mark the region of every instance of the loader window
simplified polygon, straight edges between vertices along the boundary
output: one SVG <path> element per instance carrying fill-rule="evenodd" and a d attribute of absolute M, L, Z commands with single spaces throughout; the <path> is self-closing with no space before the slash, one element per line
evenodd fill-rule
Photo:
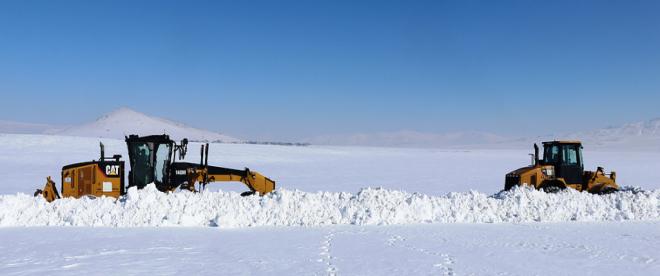
<path fill-rule="evenodd" d="M 578 159 L 579 164 L 582 164 L 583 166 L 584 163 L 582 151 L 582 146 L 579 146 L 578 149 Z"/>
<path fill-rule="evenodd" d="M 559 146 L 557 145 L 553 145 L 549 146 L 546 146 L 544 150 L 544 162 L 547 164 L 553 164 L 558 162 L 559 160 Z"/>
<path fill-rule="evenodd" d="M 571 145 L 572 146 L 564 146 L 563 149 L 563 164 L 568 165 L 577 165 L 578 163 L 578 151 L 576 147 Z"/>

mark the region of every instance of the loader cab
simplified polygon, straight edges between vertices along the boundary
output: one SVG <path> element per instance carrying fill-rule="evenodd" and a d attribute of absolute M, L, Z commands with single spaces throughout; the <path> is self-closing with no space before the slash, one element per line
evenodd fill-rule
<path fill-rule="evenodd" d="M 136 135 L 131 135 L 125 138 L 128 148 L 130 167 L 128 187 L 136 186 L 139 190 L 143 188 L 148 184 L 155 183 L 159 190 L 163 190 L 167 185 L 169 181 L 169 173 L 174 142 L 170 139 L 168 135 L 156 135 L 140 137 Z"/>
<path fill-rule="evenodd" d="M 564 179 L 567 184 L 577 184 L 582 183 L 582 181 L 584 170 L 582 154 L 582 146 L 580 141 L 552 141 L 543 143 L 544 149 L 544 154 L 542 162 L 545 165 L 553 165 L 556 173 L 555 177 Z"/>

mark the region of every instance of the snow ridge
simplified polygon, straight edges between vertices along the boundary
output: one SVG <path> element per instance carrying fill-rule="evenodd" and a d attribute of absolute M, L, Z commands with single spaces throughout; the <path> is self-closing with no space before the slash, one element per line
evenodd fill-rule
<path fill-rule="evenodd" d="M 43 199 L 24 194 L 0 196 L 0 226 L 6 227 L 25 226 L 93 226 L 116 227 L 185 226 L 215 226 L 225 228 L 237 228 L 261 226 L 315 226 L 339 224 L 366 225 L 414 224 L 421 223 L 473 223 L 599 221 L 660 220 L 660 190 L 646 191 L 633 190 L 601 196 L 569 190 L 553 194 L 522 188 L 490 196 L 480 192 L 452 193 L 438 197 L 393 190 L 366 188 L 356 194 L 327 192 L 310 193 L 280 189 L 264 197 L 255 196 L 243 197 L 234 192 L 211 192 L 193 193 L 185 191 L 167 194 L 158 191 L 151 185 L 142 190 L 131 188 L 126 195 L 118 200 L 104 197 L 100 198 L 62 199 L 49 204 Z"/>

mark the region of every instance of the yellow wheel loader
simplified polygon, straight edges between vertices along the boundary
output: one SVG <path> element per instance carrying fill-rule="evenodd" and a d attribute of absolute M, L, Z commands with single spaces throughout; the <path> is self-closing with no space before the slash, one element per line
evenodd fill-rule
<path fill-rule="evenodd" d="M 549 192 L 555 192 L 567 188 L 571 188 L 581 191 L 586 191 L 592 193 L 603 194 L 618 191 L 619 187 L 616 183 L 616 173 L 612 172 L 607 175 L 602 167 L 598 167 L 596 171 L 585 171 L 584 168 L 582 151 L 583 147 L 580 141 L 550 141 L 548 142 L 543 142 L 543 158 L 539 159 L 539 147 L 534 143 L 534 154 L 531 154 L 533 158 L 531 166 L 521 168 L 506 174 L 505 181 L 505 190 L 509 190 L 515 186 L 526 185 Z"/>
<path fill-rule="evenodd" d="M 203 189 L 211 182 L 230 181 L 241 182 L 247 186 L 249 190 L 241 194 L 245 196 L 255 194 L 265 195 L 275 189 L 275 181 L 247 168 L 240 170 L 212 166 L 208 166 L 208 157 L 209 143 L 201 146 L 201 156 L 200 163 L 178 162 L 172 161 L 176 159 L 182 160 L 186 156 L 188 140 L 184 139 L 178 145 L 166 135 L 159 135 L 145 136 L 129 135 L 125 140 L 127 144 L 131 169 L 128 175 L 128 188 L 133 187 L 142 188 L 153 182 L 159 191 L 166 192 L 173 191 L 178 188 L 196 191 Z M 70 197 L 79 198 L 83 196 L 97 197 L 104 196 L 118 197 L 125 194 L 127 190 L 124 183 L 124 161 L 120 161 L 122 155 L 115 155 L 111 158 L 105 158 L 104 153 L 104 147 L 101 143 L 101 155 L 99 160 L 68 165 L 62 168 L 62 182 L 60 195 L 53 180 L 49 176 L 43 190 L 36 190 L 35 196 L 41 195 L 49 202 L 62 197 Z"/>

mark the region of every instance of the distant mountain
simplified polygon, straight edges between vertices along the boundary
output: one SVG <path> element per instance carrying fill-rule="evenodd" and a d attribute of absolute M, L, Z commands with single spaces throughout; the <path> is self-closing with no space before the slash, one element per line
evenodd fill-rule
<path fill-rule="evenodd" d="M 581 140 L 587 149 L 612 150 L 637 150 L 660 151 L 660 118 L 650 120 L 625 124 L 620 126 L 570 133 L 561 133 L 531 137 L 509 138 L 490 133 L 480 132 L 429 133 L 413 131 L 407 131 L 338 135 L 325 135 L 301 141 L 317 145 L 405 147 L 440 148 L 478 148 L 501 149 L 529 149 L 533 143 L 554 140 Z M 43 124 L 13 122 L 0 120 L 0 133 L 35 134 L 48 134 L 123 139 L 124 135 L 133 134 L 147 135 L 152 134 L 168 134 L 174 139 L 187 138 L 192 141 L 201 141 L 244 142 L 233 137 L 219 133 L 187 126 L 181 123 L 151 116 L 126 108 L 121 108 L 99 118 L 95 121 L 87 124 L 69 127 L 60 127 Z"/>
<path fill-rule="evenodd" d="M 621 126 L 617 127 L 612 127 L 601 129 L 584 132 L 579 134 L 595 138 L 604 138 L 617 140 L 622 139 L 633 137 L 651 137 L 660 138 L 660 118 L 656 118 L 651 120 L 633 123 L 625 124 Z"/>
<path fill-rule="evenodd" d="M 316 137 L 307 141 L 312 144 L 325 145 L 375 146 L 390 147 L 451 147 L 469 145 L 475 145 L 492 144 L 508 140 L 503 137 L 494 134 L 482 132 L 460 132 L 440 134 L 411 131 L 399 131 L 397 132 L 387 132 L 367 134 L 337 135 L 329 135 Z"/>
<path fill-rule="evenodd" d="M 50 125 L 43 124 L 27 123 L 8 121 L 0 120 L 0 133 L 26 134 L 39 134 L 52 132 L 57 131 L 61 129 Z"/>
<path fill-rule="evenodd" d="M 583 142 L 585 149 L 612 150 L 630 150 L 653 151 L 660 151 L 660 118 L 646 121 L 625 124 L 620 126 L 570 133 L 562 133 L 515 139 L 496 143 L 490 146 L 497 148 L 517 148 L 530 147 L 532 143 L 555 140 L 579 140 Z"/>
<path fill-rule="evenodd" d="M 239 139 L 211 131 L 190 127 L 180 123 L 156 117 L 152 117 L 136 111 L 126 108 L 121 108 L 99 118 L 95 121 L 84 125 L 70 127 L 53 133 L 59 135 L 109 138 L 123 139 L 125 135 L 134 134 L 142 135 L 167 134 L 174 139 L 178 139 L 187 138 L 192 141 L 208 141 L 239 142 Z"/>
<path fill-rule="evenodd" d="M 528 149 L 535 143 L 554 140 L 581 140 L 586 149 L 611 150 L 637 150 L 660 151 L 660 118 L 651 120 L 626 124 L 619 126 L 573 133 L 560 133 L 530 137 L 508 138 L 489 133 L 479 132 L 462 132 L 439 134 L 407 131 L 367 134 L 337 135 L 320 136 L 306 141 L 313 144 L 328 145 L 373 146 L 396 147 L 420 147 L 453 148 L 518 149 Z"/>
<path fill-rule="evenodd" d="M 585 144 L 590 144 L 594 147 L 600 148 L 623 149 L 650 150 L 660 150 L 660 118 L 650 120 L 626 124 L 616 127 L 612 127 L 575 133 L 567 135 L 567 138 L 584 140 Z"/>

